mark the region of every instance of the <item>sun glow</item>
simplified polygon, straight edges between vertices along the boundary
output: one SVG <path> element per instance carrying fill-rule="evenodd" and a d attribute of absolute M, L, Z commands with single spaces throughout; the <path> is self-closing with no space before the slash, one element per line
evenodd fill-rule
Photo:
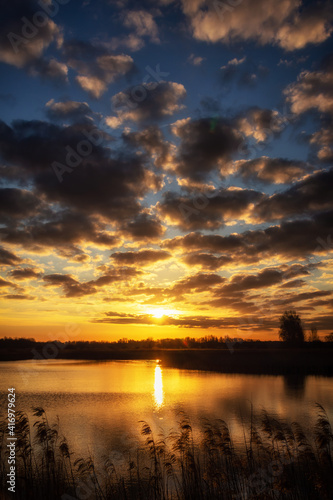
<path fill-rule="evenodd" d="M 174 316 L 179 314 L 179 312 L 175 310 L 171 309 L 159 308 L 158 308 L 151 310 L 149 313 L 155 318 L 159 319 L 163 317 L 164 316 Z"/>

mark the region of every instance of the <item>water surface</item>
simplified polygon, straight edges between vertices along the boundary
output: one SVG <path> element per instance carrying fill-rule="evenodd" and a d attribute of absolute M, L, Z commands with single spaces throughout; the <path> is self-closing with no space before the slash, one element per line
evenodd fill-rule
<path fill-rule="evenodd" d="M 1 410 L 5 409 L 8 387 L 15 387 L 17 396 L 17 408 L 25 411 L 32 417 L 32 407 L 42 406 L 46 411 L 50 421 L 55 421 L 59 415 L 61 434 L 65 435 L 76 454 L 86 456 L 91 453 L 96 459 L 113 454 L 122 456 L 125 450 L 137 444 L 142 420 L 148 421 L 157 434 L 161 429 L 166 433 L 175 428 L 181 417 L 179 412 L 184 411 L 190 418 L 194 431 L 198 435 L 203 418 L 223 418 L 228 424 L 236 443 L 242 441 L 244 426 L 248 426 L 251 415 L 251 404 L 255 413 L 259 413 L 262 408 L 289 422 L 298 421 L 307 429 L 315 421 L 315 402 L 322 404 L 333 421 L 333 378 L 319 377 L 293 377 L 253 375 L 236 375 L 165 368 L 156 361 L 105 361 L 101 362 L 58 360 L 38 361 L 0 362 L 0 386 Z"/>

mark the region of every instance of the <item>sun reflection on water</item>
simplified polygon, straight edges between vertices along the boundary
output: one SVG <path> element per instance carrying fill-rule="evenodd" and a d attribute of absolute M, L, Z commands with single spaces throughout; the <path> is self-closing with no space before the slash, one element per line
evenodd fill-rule
<path fill-rule="evenodd" d="M 162 371 L 161 367 L 157 364 L 155 368 L 154 392 L 154 396 L 155 404 L 157 408 L 161 408 L 163 404 L 164 396 L 163 390 Z"/>

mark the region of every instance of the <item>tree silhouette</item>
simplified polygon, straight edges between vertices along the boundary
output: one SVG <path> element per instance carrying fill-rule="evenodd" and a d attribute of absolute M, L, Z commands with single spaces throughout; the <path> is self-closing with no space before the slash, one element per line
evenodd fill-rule
<path fill-rule="evenodd" d="M 280 319 L 280 327 L 279 336 L 281 340 L 290 344 L 300 344 L 304 342 L 304 332 L 302 324 L 300 319 L 296 312 L 292 310 L 284 312 Z"/>

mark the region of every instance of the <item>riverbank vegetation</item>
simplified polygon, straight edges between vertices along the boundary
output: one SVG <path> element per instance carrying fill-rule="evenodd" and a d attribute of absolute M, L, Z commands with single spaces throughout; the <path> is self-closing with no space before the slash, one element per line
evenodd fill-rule
<path fill-rule="evenodd" d="M 99 468 L 92 457 L 76 457 L 65 438 L 59 434 L 59 422 L 50 423 L 43 408 L 35 408 L 33 426 L 24 413 L 18 412 L 16 420 L 16 494 L 9 493 L 7 497 L 21 500 L 118 500 L 242 500 L 247 499 L 330 500 L 333 489 L 333 438 L 331 425 L 323 407 L 317 404 L 317 422 L 307 435 L 298 423 L 288 424 L 271 416 L 264 411 L 244 427 L 244 439 L 242 444 L 235 445 L 227 424 L 224 420 L 202 421 L 201 435 L 198 439 L 194 439 L 190 420 L 183 413 L 179 413 L 179 428 L 166 434 L 154 435 L 148 422 L 141 422 L 141 445 L 137 449 L 127 450 L 125 463 L 111 457 L 118 456 L 111 451 Z M 2 492 L 7 491 L 6 481 L 8 465 L 7 460 L 6 421 L 0 425 L 0 483 Z"/>
<path fill-rule="evenodd" d="M 154 360 L 159 359 L 164 367 L 184 369 L 207 370 L 228 373 L 292 375 L 333 375 L 333 342 L 305 342 L 300 346 L 289 345 L 284 342 L 271 342 L 247 341 L 240 339 L 229 339 L 222 341 L 214 337 L 207 337 L 200 339 L 166 339 L 162 341 L 149 339 L 137 341 L 101 342 L 88 342 L 84 341 L 68 342 L 51 341 L 47 342 L 36 342 L 32 339 L 0 339 L 0 361 L 32 359 L 36 363 L 40 362 L 65 359 L 106 361 L 107 360 Z"/>

